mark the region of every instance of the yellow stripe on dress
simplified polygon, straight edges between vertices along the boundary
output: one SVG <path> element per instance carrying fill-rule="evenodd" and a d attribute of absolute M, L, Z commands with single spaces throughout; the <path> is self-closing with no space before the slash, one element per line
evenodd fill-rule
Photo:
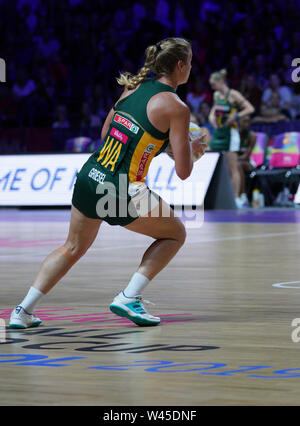
<path fill-rule="evenodd" d="M 132 182 L 141 181 L 145 181 L 145 178 L 148 172 L 149 167 L 152 160 L 156 154 L 162 147 L 166 139 L 159 139 L 155 138 L 145 131 L 143 135 L 139 141 L 132 157 L 129 170 L 129 181 Z"/>

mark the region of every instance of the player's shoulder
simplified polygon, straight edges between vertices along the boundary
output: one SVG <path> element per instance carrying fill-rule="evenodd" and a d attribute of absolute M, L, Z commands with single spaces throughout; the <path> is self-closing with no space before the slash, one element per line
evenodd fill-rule
<path fill-rule="evenodd" d="M 137 87 L 133 89 L 129 89 L 125 87 L 124 87 L 123 91 L 116 102 L 116 104 L 123 99 L 127 97 L 133 93 L 135 91 L 136 91 L 139 86 L 139 84 Z"/>
<path fill-rule="evenodd" d="M 241 94 L 238 90 L 231 88 L 230 91 L 230 96 L 234 97 L 238 97 L 242 95 Z"/>
<path fill-rule="evenodd" d="M 245 101 L 245 98 L 243 94 L 237 90 L 235 89 L 231 89 L 230 92 L 229 100 L 230 102 L 238 107 L 241 107 Z"/>
<path fill-rule="evenodd" d="M 167 110 L 176 112 L 181 113 L 189 112 L 190 114 L 190 110 L 188 106 L 176 93 L 170 92 L 160 92 L 159 96 L 161 107 Z"/>
<path fill-rule="evenodd" d="M 174 114 L 183 116 L 190 115 L 191 112 L 189 106 L 176 94 L 175 95 L 173 99 L 173 104 Z"/>
<path fill-rule="evenodd" d="M 244 99 L 244 98 L 243 94 L 239 91 L 235 89 L 230 89 L 230 95 L 233 99 L 237 100 Z"/>

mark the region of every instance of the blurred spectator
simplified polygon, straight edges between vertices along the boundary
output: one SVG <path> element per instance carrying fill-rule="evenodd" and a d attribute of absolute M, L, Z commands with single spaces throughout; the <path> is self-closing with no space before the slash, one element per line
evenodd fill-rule
<path fill-rule="evenodd" d="M 12 93 L 11 89 L 7 86 L 2 84 L 0 84 L 0 123 L 1 127 L 15 127 L 17 123 L 16 122 L 15 118 L 17 113 L 17 105 L 13 96 Z"/>
<path fill-rule="evenodd" d="M 260 87 L 264 90 L 268 83 L 268 69 L 266 63 L 265 55 L 261 54 L 258 54 L 255 58 L 254 71 L 258 83 Z"/>
<path fill-rule="evenodd" d="M 293 57 L 293 58 L 298 57 L 299 57 L 300 36 L 299 26 L 298 25 L 297 31 L 291 34 L 292 38 L 291 47 L 291 53 Z M 298 13 L 298 20 L 299 18 L 299 11 Z M 299 9 L 299 3 L 298 5 L 298 11 Z M 295 12 L 297 11 L 295 10 L 294 10 Z"/>
<path fill-rule="evenodd" d="M 200 9 L 201 13 L 201 17 L 203 21 L 209 21 L 213 20 L 213 16 L 218 13 L 221 12 L 221 6 L 217 4 L 217 2 L 212 0 L 208 1 L 209 0 L 205 0 L 201 6 Z"/>
<path fill-rule="evenodd" d="M 50 58 L 53 54 L 58 53 L 60 49 L 60 44 L 58 40 L 56 39 L 51 30 L 44 29 L 42 35 L 37 37 L 36 40 L 37 46 L 44 58 L 46 59 Z"/>
<path fill-rule="evenodd" d="M 61 61 L 61 57 L 56 53 L 55 53 L 51 55 L 51 57 L 48 62 L 48 69 L 49 75 L 52 80 L 54 88 L 56 92 L 56 96 L 62 95 L 62 92 L 66 92 L 65 91 L 67 87 L 67 81 L 68 73 L 67 66 Z"/>
<path fill-rule="evenodd" d="M 286 86 L 282 86 L 279 75 L 275 73 L 270 74 L 269 86 L 264 90 L 262 98 L 262 102 L 267 105 L 273 105 L 271 99 L 273 92 L 277 92 L 279 96 L 279 105 L 282 111 L 284 111 L 287 116 L 290 117 L 290 110 L 292 98 L 292 93 L 290 89 Z"/>
<path fill-rule="evenodd" d="M 40 67 L 37 72 L 37 78 L 35 79 L 36 87 L 35 93 L 33 94 L 32 101 L 32 107 L 34 114 L 34 123 L 35 127 L 51 127 L 51 121 L 52 112 L 54 104 L 54 88 L 50 78 L 45 68 L 44 67 Z"/>
<path fill-rule="evenodd" d="M 123 0 L 122 4 L 105 0 L 70 0 L 64 1 L 17 0 L 9 2 L 0 0 L 0 38 L 4 41 L 0 57 L 6 58 L 8 82 L 14 97 L 13 103 L 16 113 L 14 118 L 3 112 L 4 104 L 11 103 L 11 97 L 2 99 L 2 125 L 14 122 L 21 126 L 46 126 L 52 118 L 59 105 L 67 105 L 70 120 L 79 122 L 77 106 L 83 98 L 88 100 L 91 109 L 102 121 L 120 94 L 120 89 L 115 80 L 121 69 L 136 73 L 143 62 L 145 48 L 165 37 L 180 36 L 188 38 L 193 46 L 193 67 L 190 82 L 178 88 L 178 95 L 190 105 L 195 114 L 208 107 L 207 102 L 211 103 L 211 92 L 207 79 L 214 69 L 228 68 L 230 86 L 240 91 L 255 107 L 259 116 L 263 91 L 263 109 L 273 111 L 277 108 L 270 103 L 272 91 L 280 91 L 280 105 L 279 116 L 283 114 L 294 119 L 299 117 L 299 93 L 291 81 L 291 59 L 299 57 L 300 35 L 299 25 L 300 13 L 298 0 L 283 2 L 279 0 L 254 0 L 249 3 L 219 0 L 187 1 L 156 0 L 152 3 L 145 0 Z M 277 85 L 275 74 L 282 78 L 282 84 Z M 20 78 L 19 70 L 25 69 L 26 77 Z M 199 82 L 195 88 L 193 75 Z M 276 105 L 276 95 L 271 102 Z"/>
<path fill-rule="evenodd" d="M 110 109 L 113 104 L 113 100 L 111 98 L 109 93 L 105 92 L 103 85 L 99 83 L 98 83 L 92 88 L 92 92 L 90 97 L 90 103 L 93 109 L 97 115 L 102 121 L 106 119 L 107 113 L 107 109 Z"/>
<path fill-rule="evenodd" d="M 177 0 L 175 8 L 174 28 L 174 33 L 176 37 L 181 37 L 183 33 L 183 31 L 188 29 L 189 27 L 189 25 L 186 19 L 185 18 L 184 11 L 180 4 Z"/>
<path fill-rule="evenodd" d="M 193 113 L 197 112 L 201 103 L 205 101 L 211 103 L 212 101 L 212 97 L 211 93 L 206 86 L 205 87 L 204 80 L 200 77 L 196 77 L 196 79 L 194 83 L 193 88 L 191 91 L 189 91 L 186 97 L 186 101 L 190 107 Z"/>
<path fill-rule="evenodd" d="M 172 26 L 170 19 L 170 5 L 168 1 L 166 0 L 157 0 L 155 18 L 156 22 L 157 21 L 164 27 L 168 30 L 169 30 L 173 27 Z"/>
<path fill-rule="evenodd" d="M 261 122 L 268 123 L 274 123 L 280 121 L 284 121 L 288 120 L 287 116 L 286 115 L 282 113 L 282 110 L 280 105 L 281 103 L 280 94 L 276 91 L 274 91 L 270 93 L 270 97 L 268 101 L 262 105 L 260 111 L 260 115 L 255 117 L 254 118 L 252 122 L 255 123 Z"/>
<path fill-rule="evenodd" d="M 33 10 L 32 4 L 28 3 L 26 4 L 24 4 L 21 11 L 21 14 L 20 14 L 26 23 L 27 27 L 31 34 L 35 31 L 36 28 L 38 23 L 38 19 L 34 9 Z"/>
<path fill-rule="evenodd" d="M 48 98 L 49 100 L 53 100 L 54 98 L 55 91 L 54 90 L 54 85 L 50 75 L 46 67 L 45 66 L 41 66 L 34 72 L 36 72 L 36 76 L 35 81 L 37 86 L 39 86 L 37 90 L 43 90 L 44 92 L 44 96 Z"/>
<path fill-rule="evenodd" d="M 209 132 L 209 137 L 208 144 L 210 141 L 211 137 L 214 133 L 214 129 L 212 125 L 209 121 L 209 116 L 211 108 L 211 105 L 207 102 L 205 101 L 200 104 L 197 114 L 196 112 L 197 122 L 198 122 L 200 126 L 207 128 Z"/>
<path fill-rule="evenodd" d="M 254 74 L 249 74 L 244 77 L 244 78 L 241 85 L 241 92 L 244 96 L 253 105 L 255 109 L 256 114 L 259 110 L 261 102 L 262 94 L 263 93 L 260 87 L 258 86 L 256 78 Z"/>
<path fill-rule="evenodd" d="M 230 63 L 228 69 L 228 82 L 229 84 L 233 89 L 240 90 L 241 83 L 244 75 L 245 71 L 241 66 L 239 56 L 235 55 L 231 57 Z"/>
<path fill-rule="evenodd" d="M 142 21 L 146 18 L 147 12 L 145 2 L 142 0 L 135 2 L 132 8 L 132 22 L 133 26 L 136 30 L 140 28 Z"/>
<path fill-rule="evenodd" d="M 33 100 L 32 96 L 36 89 L 36 85 L 34 81 L 28 75 L 27 70 L 18 70 L 15 84 L 13 86 L 12 90 L 15 100 L 17 104 L 17 120 L 18 126 L 32 126 L 34 123 L 34 107 Z"/>
<path fill-rule="evenodd" d="M 41 0 L 17 0 L 17 9 L 20 10 L 25 6 L 23 5 L 31 5 L 32 9 L 35 10 L 38 8 L 41 2 Z"/>
<path fill-rule="evenodd" d="M 282 66 L 279 71 L 280 74 L 284 85 L 289 86 L 287 87 L 292 87 L 293 83 L 292 78 L 292 72 L 294 68 L 293 66 L 292 68 L 292 62 L 293 58 L 291 54 L 289 53 L 285 53 L 282 60 Z"/>
<path fill-rule="evenodd" d="M 56 120 L 53 124 L 52 127 L 56 129 L 59 128 L 69 128 L 70 126 L 70 124 L 67 118 L 67 109 L 65 105 L 58 105 L 56 112 Z"/>
<path fill-rule="evenodd" d="M 24 70 L 19 70 L 17 73 L 16 81 L 14 85 L 13 86 L 13 93 L 15 97 L 18 101 L 26 99 L 28 97 L 35 91 L 36 87 L 34 80 L 30 79 L 27 72 Z"/>
<path fill-rule="evenodd" d="M 80 127 L 100 127 L 101 125 L 101 119 L 96 115 L 91 112 L 90 106 L 88 102 L 83 102 L 81 109 L 80 123 Z"/>
<path fill-rule="evenodd" d="M 267 63 L 269 64 L 278 63 L 279 59 L 279 55 L 280 49 L 278 49 L 278 42 L 274 37 L 270 36 L 265 40 L 266 55 Z"/>
<path fill-rule="evenodd" d="M 292 96 L 291 107 L 291 114 L 293 119 L 300 119 L 300 83 L 295 83 L 293 87 L 294 87 L 294 91 Z"/>

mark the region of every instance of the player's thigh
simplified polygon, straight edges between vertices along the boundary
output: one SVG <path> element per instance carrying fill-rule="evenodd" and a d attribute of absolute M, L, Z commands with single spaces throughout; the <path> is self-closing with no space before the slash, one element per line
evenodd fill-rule
<path fill-rule="evenodd" d="M 173 239 L 177 240 L 183 244 L 185 240 L 186 236 L 185 228 L 183 224 L 179 218 L 175 215 L 173 210 L 167 203 L 160 199 L 158 205 L 146 215 L 138 218 L 128 225 L 125 228 L 134 232 L 149 236 L 156 239 L 161 239 L 166 238 Z"/>
<path fill-rule="evenodd" d="M 227 164 L 230 170 L 233 170 L 238 168 L 238 156 L 236 152 L 227 151 L 225 154 L 225 159 L 226 157 Z"/>
<path fill-rule="evenodd" d="M 93 219 L 89 218 L 84 215 L 76 208 L 72 205 L 71 212 L 71 218 L 69 228 L 68 236 L 65 245 L 72 251 L 84 251 L 88 249 L 95 239 L 98 233 L 99 228 L 103 220 L 97 219 Z"/>

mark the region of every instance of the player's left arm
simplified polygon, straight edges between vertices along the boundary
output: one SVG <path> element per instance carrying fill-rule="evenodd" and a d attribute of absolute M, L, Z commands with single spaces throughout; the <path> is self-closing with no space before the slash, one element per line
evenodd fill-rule
<path fill-rule="evenodd" d="M 230 102 L 236 106 L 238 110 L 238 111 L 229 115 L 225 124 L 226 126 L 230 126 L 237 122 L 241 118 L 248 115 L 252 114 L 255 110 L 251 103 L 239 92 L 236 90 L 232 89 L 231 91 L 230 98 Z"/>
<path fill-rule="evenodd" d="M 237 113 L 237 119 L 241 118 L 245 116 L 250 115 L 255 111 L 255 109 L 251 103 L 239 92 L 236 90 L 231 90 L 231 95 L 233 102 L 237 107 L 239 111 Z"/>

